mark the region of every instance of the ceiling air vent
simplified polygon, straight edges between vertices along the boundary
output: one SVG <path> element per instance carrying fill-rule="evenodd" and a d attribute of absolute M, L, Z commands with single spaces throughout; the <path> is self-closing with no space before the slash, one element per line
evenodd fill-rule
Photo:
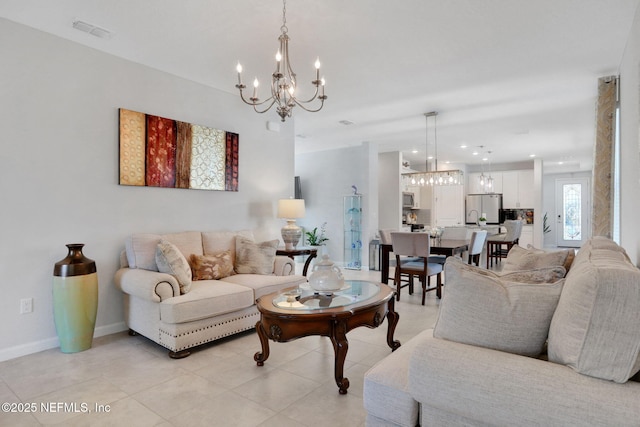
<path fill-rule="evenodd" d="M 80 20 L 75 20 L 72 25 L 76 29 L 87 33 L 99 38 L 108 39 L 112 38 L 112 33 L 108 30 L 88 23 Z"/>

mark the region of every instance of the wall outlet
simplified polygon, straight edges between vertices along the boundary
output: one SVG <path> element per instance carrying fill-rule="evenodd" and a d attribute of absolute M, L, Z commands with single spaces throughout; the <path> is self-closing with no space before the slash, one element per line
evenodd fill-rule
<path fill-rule="evenodd" d="M 24 314 L 33 312 L 33 298 L 24 298 L 20 300 L 20 314 Z"/>

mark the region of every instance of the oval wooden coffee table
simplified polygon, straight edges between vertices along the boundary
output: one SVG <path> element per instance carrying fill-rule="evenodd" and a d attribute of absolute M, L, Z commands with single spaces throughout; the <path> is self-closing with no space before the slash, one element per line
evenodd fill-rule
<path fill-rule="evenodd" d="M 258 366 L 263 366 L 269 355 L 269 339 L 279 342 L 286 342 L 307 336 L 315 335 L 326 336 L 330 338 L 334 348 L 335 360 L 334 370 L 336 383 L 340 394 L 346 394 L 349 386 L 349 380 L 343 377 L 343 369 L 348 348 L 347 333 L 356 327 L 365 326 L 372 328 L 380 326 L 386 317 L 388 321 L 387 343 L 393 352 L 401 345 L 399 341 L 392 339 L 399 317 L 394 308 L 394 290 L 385 284 L 366 281 L 349 280 L 341 290 L 331 294 L 316 293 L 305 284 L 297 288 L 291 288 L 281 292 L 272 293 L 259 298 L 256 305 L 262 316 L 255 326 L 263 349 L 253 356 Z"/>

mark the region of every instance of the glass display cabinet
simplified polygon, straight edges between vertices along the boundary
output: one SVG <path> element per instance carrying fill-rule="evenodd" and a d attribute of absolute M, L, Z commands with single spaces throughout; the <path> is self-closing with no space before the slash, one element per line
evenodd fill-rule
<path fill-rule="evenodd" d="M 362 238 L 361 234 L 362 214 L 362 196 L 358 194 L 344 196 L 344 260 L 346 269 L 360 270 L 362 265 Z"/>

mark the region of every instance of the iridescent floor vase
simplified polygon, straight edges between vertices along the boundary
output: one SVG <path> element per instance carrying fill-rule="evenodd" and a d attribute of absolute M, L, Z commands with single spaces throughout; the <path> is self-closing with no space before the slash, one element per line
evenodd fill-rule
<path fill-rule="evenodd" d="M 56 263 L 54 268 L 53 287 L 54 318 L 61 351 L 65 353 L 73 353 L 83 351 L 91 348 L 97 312 L 98 300 L 98 281 L 95 261 L 84 256 L 82 249 L 85 244 L 67 244 L 68 252 L 67 257 Z"/>

